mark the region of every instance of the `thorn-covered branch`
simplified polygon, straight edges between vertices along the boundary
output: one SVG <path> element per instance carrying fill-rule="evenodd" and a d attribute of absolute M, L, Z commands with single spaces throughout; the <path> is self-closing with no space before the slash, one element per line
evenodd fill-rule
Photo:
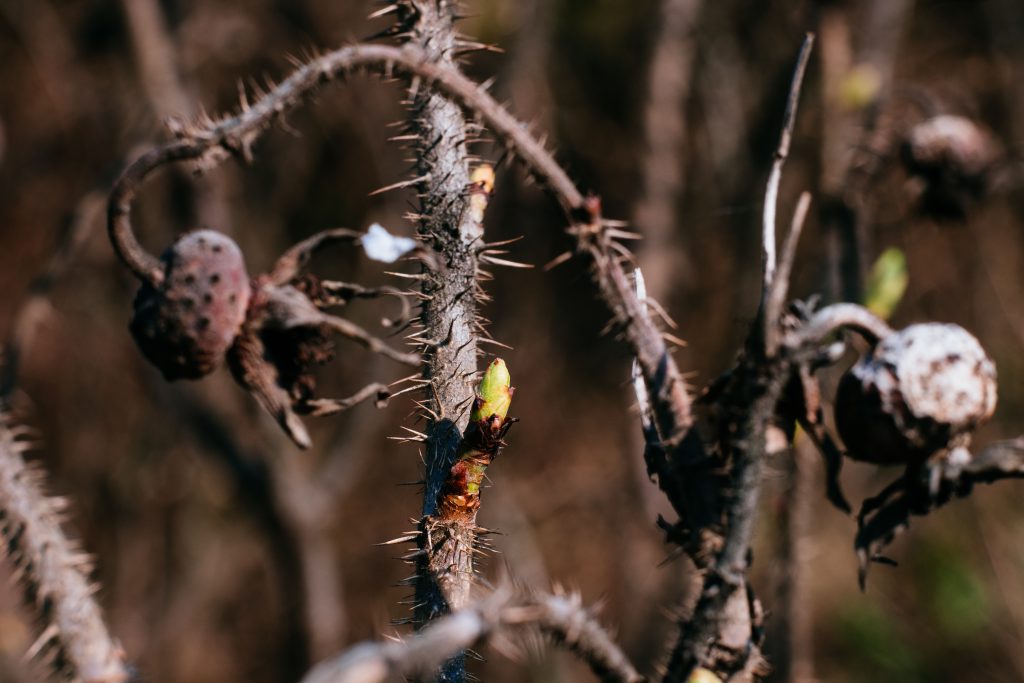
<path fill-rule="evenodd" d="M 120 683 L 129 679 L 123 649 L 110 635 L 95 597 L 96 587 L 90 580 L 91 560 L 76 543 L 68 539 L 61 528 L 60 521 L 67 501 L 47 496 L 42 492 L 43 472 L 26 463 L 23 454 L 27 446 L 10 427 L 6 416 L 0 416 L 0 535 L 3 539 L 3 551 L 16 568 L 29 605 L 39 617 L 45 628 L 30 650 L 29 656 L 46 655 L 57 673 L 83 683 Z"/>
<path fill-rule="evenodd" d="M 302 683 L 374 683 L 400 676 L 408 678 L 428 674 L 453 655 L 497 636 L 532 628 L 540 631 L 587 663 L 598 679 L 606 683 L 640 683 L 644 681 L 606 631 L 581 604 L 578 596 L 549 595 L 517 596 L 503 587 L 482 600 L 459 611 L 439 618 L 410 638 L 387 643 L 364 643 L 353 647 L 334 658 L 319 664 L 303 679 Z"/>

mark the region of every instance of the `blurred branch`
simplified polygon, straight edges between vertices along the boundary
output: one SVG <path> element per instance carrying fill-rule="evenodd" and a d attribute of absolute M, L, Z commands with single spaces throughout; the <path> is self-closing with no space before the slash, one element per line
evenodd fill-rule
<path fill-rule="evenodd" d="M 909 467 L 905 474 L 887 487 L 878 495 L 865 501 L 858 516 L 858 532 L 855 539 L 855 546 L 860 564 L 860 582 L 863 590 L 870 562 L 892 563 L 879 554 L 900 533 L 908 528 L 912 515 L 924 515 L 956 499 L 968 496 L 976 484 L 989 484 L 1005 479 L 1024 478 L 1024 436 L 1017 439 L 993 443 L 974 456 L 961 447 L 932 462 L 927 462 L 919 467 Z"/>
<path fill-rule="evenodd" d="M 645 110 L 645 147 L 643 159 L 643 193 L 635 208 L 633 222 L 645 238 L 641 255 L 641 266 L 646 274 L 650 296 L 656 300 L 662 300 L 672 284 L 673 278 L 689 278 L 691 265 L 685 255 L 671 249 L 675 242 L 677 205 L 684 190 L 684 176 L 687 121 L 686 108 L 691 82 L 695 45 L 696 21 L 703 5 L 702 0 L 663 0 L 660 9 L 660 25 L 648 72 L 648 92 Z"/>
<path fill-rule="evenodd" d="M 29 652 L 30 657 L 46 652 L 51 654 L 50 664 L 57 673 L 84 683 L 120 683 L 130 679 L 123 650 L 111 637 L 95 598 L 97 587 L 90 582 L 91 562 L 76 543 L 66 537 L 59 522 L 67 506 L 67 500 L 47 497 L 42 491 L 44 475 L 41 469 L 28 465 L 22 456 L 28 445 L 9 426 L 7 416 L 0 418 L 0 534 L 3 538 L 5 551 L 17 570 L 28 603 L 46 626 Z"/>
<path fill-rule="evenodd" d="M 772 659 L 773 670 L 781 680 L 790 683 L 811 683 L 814 679 L 813 638 L 813 604 L 807 581 L 811 539 L 810 535 L 817 456 L 814 446 L 807 436 L 795 439 L 791 456 L 786 462 L 784 498 L 782 502 L 781 537 L 779 541 L 781 548 L 780 586 L 778 591 L 779 613 L 779 641 L 777 645 L 778 657 Z"/>
<path fill-rule="evenodd" d="M 823 116 L 821 155 L 821 222 L 829 233 L 831 270 L 837 282 L 837 297 L 843 300 L 856 301 L 861 299 L 864 269 L 867 263 L 868 232 L 875 215 L 878 200 L 871 195 L 872 186 L 893 156 L 891 132 L 879 125 L 879 106 L 891 95 L 895 61 L 904 30 L 913 12 L 913 0 L 873 0 L 863 5 L 864 25 L 851 29 L 848 9 L 838 5 L 823 9 L 820 22 Z"/>
<path fill-rule="evenodd" d="M 776 217 L 778 193 L 782 170 L 789 153 L 800 92 L 804 75 L 814 40 L 813 35 L 808 34 L 801 49 L 793 76 L 786 105 L 782 130 L 765 192 L 762 228 L 762 256 L 763 292 L 766 296 L 771 288 L 776 268 Z M 766 324 L 775 324 L 770 319 Z"/>
<path fill-rule="evenodd" d="M 103 204 L 103 195 L 97 190 L 84 196 L 78 203 L 70 226 L 60 244 L 39 274 L 30 283 L 26 294 L 16 311 L 4 347 L 4 353 L 0 363 L 0 405 L 7 404 L 17 386 L 19 374 L 25 351 L 31 349 L 39 326 L 51 309 L 50 296 L 55 285 L 61 279 L 84 246 L 99 222 Z"/>
<path fill-rule="evenodd" d="M 366 643 L 353 647 L 335 658 L 319 664 L 303 679 L 303 683 L 373 683 L 397 676 L 409 678 L 429 673 L 450 657 L 478 643 L 514 629 L 536 628 L 588 664 L 599 680 L 609 683 L 642 683 L 645 679 L 640 676 L 605 631 L 581 605 L 578 596 L 541 595 L 517 599 L 506 587 L 461 610 L 439 618 L 408 639 L 389 643 Z"/>
<path fill-rule="evenodd" d="M 156 0 L 122 0 L 121 4 L 128 20 L 135 59 L 140 71 L 140 82 L 155 112 L 161 120 L 174 116 L 190 116 L 195 109 L 183 86 L 176 67 L 176 49 L 166 26 L 160 5 Z"/>

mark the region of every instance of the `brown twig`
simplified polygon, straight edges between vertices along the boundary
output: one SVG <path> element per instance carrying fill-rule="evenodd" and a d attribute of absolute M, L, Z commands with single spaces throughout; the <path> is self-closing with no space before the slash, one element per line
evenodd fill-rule
<path fill-rule="evenodd" d="M 801 87 L 814 40 L 813 34 L 807 34 L 800 51 L 790 87 L 779 143 L 775 151 L 773 164 L 766 187 L 762 225 L 763 290 L 766 295 L 775 276 L 776 264 L 776 220 L 778 193 L 782 170 L 789 153 Z"/>
<path fill-rule="evenodd" d="M 805 192 L 800 196 L 783 249 L 783 256 L 776 275 L 767 289 L 765 299 L 765 347 L 767 356 L 772 356 L 777 352 L 781 331 L 778 324 L 788 295 L 789 283 L 797 247 L 812 199 L 809 193 Z M 771 325 L 766 321 L 774 321 Z"/>
<path fill-rule="evenodd" d="M 22 456 L 27 446 L 9 426 L 7 417 L 0 417 L 0 533 L 6 553 L 17 569 L 29 604 L 38 613 L 45 627 L 28 654 L 50 652 L 55 671 L 84 683 L 120 683 L 129 679 L 123 649 L 110 635 L 95 597 L 96 586 L 90 582 L 91 561 L 76 543 L 68 539 L 61 528 L 60 519 L 68 503 L 60 498 L 47 497 L 42 491 L 44 475 L 41 470 L 27 464 Z"/>
<path fill-rule="evenodd" d="M 354 45 L 330 52 L 302 66 L 264 97 L 245 107 L 236 116 L 180 130 L 181 140 L 150 151 L 126 169 L 111 191 L 108 228 L 117 253 L 140 279 L 153 283 L 160 280 L 159 261 L 143 249 L 131 230 L 130 206 L 138 187 L 152 171 L 167 163 L 197 159 L 204 167 L 218 163 L 231 152 L 247 158 L 256 139 L 277 119 L 299 104 L 321 84 L 362 67 L 418 76 L 473 113 L 522 160 L 526 167 L 557 197 L 573 223 L 580 252 L 591 258 L 600 294 L 624 332 L 625 339 L 637 357 L 654 402 L 654 411 L 663 443 L 669 452 L 680 444 L 691 426 L 690 401 L 681 375 L 657 327 L 645 315 L 618 261 L 596 203 L 589 203 L 555 159 L 528 130 L 481 87 L 450 65 L 428 61 L 426 52 L 408 43 L 400 48 L 381 45 Z M 671 469 L 664 469 L 660 475 L 671 479 Z M 447 329 L 438 338 L 447 337 Z"/>
<path fill-rule="evenodd" d="M 721 510 L 711 512 L 712 528 L 721 537 L 706 570 L 699 599 L 691 617 L 682 625 L 680 635 L 671 653 L 664 678 L 666 682 L 686 681 L 697 667 L 705 667 L 749 681 L 762 665 L 757 624 L 759 607 L 747 580 L 750 545 L 757 513 L 768 427 L 776 418 L 777 407 L 798 355 L 805 352 L 802 347 L 788 347 L 783 354 L 762 345 L 770 331 L 773 345 L 781 324 L 779 299 L 786 296 L 791 265 L 810 198 L 804 196 L 799 203 L 785 249 L 783 267 L 776 273 L 775 235 L 776 205 L 782 167 L 787 157 L 803 79 L 814 38 L 809 34 L 803 43 L 792 78 L 780 141 L 767 184 L 762 224 L 764 278 L 759 319 L 755 321 L 746 348 L 735 368 L 722 380 L 716 395 L 708 399 L 714 403 L 716 415 L 712 420 L 715 440 L 707 446 L 713 460 L 729 473 L 727 481 L 721 482 Z M 682 519 L 691 538 L 703 535 L 704 529 L 694 526 L 694 519 Z M 708 547 L 697 547 L 697 553 L 709 553 Z"/>
<path fill-rule="evenodd" d="M 546 595 L 516 598 L 508 589 L 503 588 L 457 612 L 439 618 L 410 638 L 390 643 L 364 643 L 318 665 L 304 678 L 302 683 L 373 683 L 397 676 L 412 677 L 429 673 L 451 656 L 497 635 L 527 628 L 536 628 L 585 661 L 598 678 L 606 683 L 640 683 L 644 681 L 606 632 L 581 605 L 578 596 Z"/>

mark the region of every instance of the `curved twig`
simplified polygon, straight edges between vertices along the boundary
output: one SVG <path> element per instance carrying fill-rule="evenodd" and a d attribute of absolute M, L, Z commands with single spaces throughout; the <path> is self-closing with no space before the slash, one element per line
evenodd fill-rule
<path fill-rule="evenodd" d="M 299 242 L 288 249 L 278 258 L 268 277 L 273 284 L 282 285 L 292 280 L 300 274 L 302 270 L 317 251 L 338 242 L 355 242 L 363 237 L 363 233 L 354 230 L 343 228 L 336 228 L 319 232 Z"/>
<path fill-rule="evenodd" d="M 167 163 L 198 158 L 206 149 L 187 142 L 176 142 L 149 151 L 130 165 L 116 181 L 111 193 L 108 205 L 108 232 L 112 243 L 119 257 L 132 271 L 139 280 L 156 287 L 163 281 L 163 270 L 160 260 L 145 249 L 138 241 L 132 229 L 130 218 L 131 204 L 140 186 L 153 171 Z"/>
<path fill-rule="evenodd" d="M 795 347 L 800 347 L 820 342 L 831 334 L 842 329 L 852 329 L 860 334 L 873 344 L 892 333 L 892 327 L 860 305 L 849 303 L 841 303 L 828 306 L 815 313 L 811 319 L 788 339 L 787 343 Z"/>
<path fill-rule="evenodd" d="M 430 82 L 436 89 L 479 117 L 489 130 L 520 158 L 530 172 L 556 196 L 573 224 L 580 251 L 591 258 L 600 294 L 625 332 L 625 338 L 638 359 L 653 400 L 654 412 L 663 443 L 669 451 L 680 444 L 692 424 L 690 401 L 682 377 L 656 326 L 649 320 L 614 255 L 596 202 L 589 202 L 550 153 L 529 131 L 526 125 L 515 118 L 479 85 L 448 64 L 428 61 L 426 51 L 409 44 L 399 47 L 363 44 L 343 47 L 306 63 L 266 95 L 234 116 L 204 125 L 180 130 L 181 140 L 151 151 L 131 165 L 116 183 L 110 198 L 110 236 L 119 255 L 140 279 L 154 282 L 160 280 L 159 261 L 143 249 L 131 231 L 130 204 L 140 183 L 160 165 L 185 160 L 200 160 L 204 166 L 214 165 L 232 153 L 248 158 L 253 142 L 278 118 L 286 114 L 319 86 L 359 67 L 415 76 Z"/>

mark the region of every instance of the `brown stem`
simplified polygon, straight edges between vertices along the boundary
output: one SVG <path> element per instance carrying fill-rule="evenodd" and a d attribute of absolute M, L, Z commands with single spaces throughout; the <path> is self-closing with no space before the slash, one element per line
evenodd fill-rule
<path fill-rule="evenodd" d="M 466 141 L 470 131 L 461 108 L 429 85 L 413 83 L 408 131 L 414 136 L 415 172 L 418 195 L 418 237 L 431 252 L 437 268 L 423 267 L 421 321 L 423 335 L 436 342 L 423 347 L 423 378 L 428 381 L 425 399 L 426 426 L 425 479 L 420 547 L 424 552 L 416 571 L 414 623 L 419 629 L 440 615 L 467 606 L 474 581 L 474 557 L 476 541 L 475 511 L 469 518 L 452 520 L 439 517 L 438 499 L 458 449 L 461 432 L 467 427 L 477 363 L 479 254 L 476 248 L 484 233 L 480 217 L 470 209 L 470 167 Z M 407 0 L 398 3 L 399 24 L 407 26 L 408 44 L 423 50 L 423 61 L 458 74 L 454 59 L 458 44 L 456 28 L 457 3 L 451 0 Z M 462 682 L 466 677 L 464 655 L 456 650 L 433 679 L 446 682 Z"/>
<path fill-rule="evenodd" d="M 63 533 L 59 520 L 67 502 L 60 499 L 47 497 L 42 491 L 43 472 L 27 464 L 22 456 L 27 444 L 18 440 L 3 416 L 0 420 L 0 534 L 10 561 L 16 566 L 29 603 L 46 626 L 29 653 L 33 654 L 49 650 L 57 651 L 51 662 L 59 673 L 84 683 L 120 683 L 129 680 L 123 649 L 110 635 L 95 597 L 97 587 L 90 581 L 91 566 L 89 557 Z"/>
<path fill-rule="evenodd" d="M 606 683 L 640 683 L 644 681 L 605 630 L 580 603 L 578 596 L 542 595 L 516 598 L 508 589 L 503 588 L 458 612 L 441 617 L 407 640 L 387 643 L 363 643 L 319 664 L 303 679 L 302 683 L 374 683 L 398 677 L 410 677 L 431 672 L 448 657 L 504 631 L 536 628 L 576 655 L 590 667 L 598 679 Z"/>
<path fill-rule="evenodd" d="M 207 166 L 219 163 L 229 152 L 248 156 L 255 139 L 277 119 L 302 102 L 318 85 L 361 67 L 418 76 L 473 113 L 522 160 L 528 169 L 557 197 L 573 223 L 581 252 L 591 257 L 600 294 L 624 330 L 625 339 L 638 359 L 654 403 L 653 409 L 666 447 L 669 451 L 680 444 L 691 426 L 690 401 L 675 362 L 669 355 L 659 330 L 647 317 L 639 314 L 642 308 L 619 263 L 598 215 L 585 205 L 585 198 L 556 160 L 529 131 L 482 88 L 451 65 L 428 61 L 428 53 L 409 43 L 400 48 L 381 45 L 354 45 L 330 52 L 305 64 L 257 102 L 244 106 L 239 114 L 207 125 L 180 131 L 182 140 L 151 151 L 131 165 L 116 183 L 110 198 L 110 236 L 119 255 L 140 279 L 154 282 L 160 279 L 159 261 L 143 249 L 132 233 L 129 214 L 131 202 L 141 181 L 160 165 L 181 160 L 198 160 Z M 432 340 L 447 340 L 449 329 L 442 329 Z"/>

